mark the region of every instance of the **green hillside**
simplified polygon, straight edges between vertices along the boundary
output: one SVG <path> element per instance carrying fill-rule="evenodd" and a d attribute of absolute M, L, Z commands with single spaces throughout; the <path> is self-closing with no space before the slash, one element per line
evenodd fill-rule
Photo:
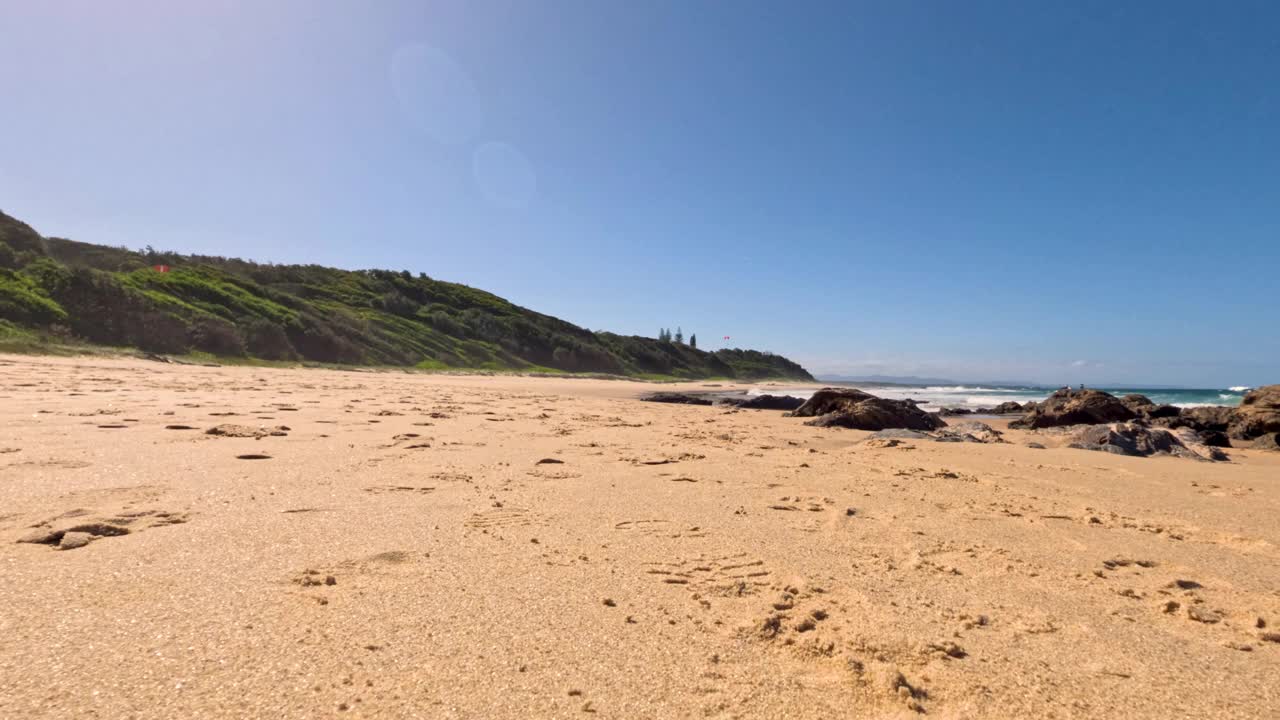
<path fill-rule="evenodd" d="M 22 222 L 0 212 L 0 335 L 30 334 L 170 354 L 204 352 L 219 356 L 361 365 L 412 366 L 431 369 L 552 370 L 640 376 L 813 379 L 801 366 L 778 355 L 748 350 L 702 351 L 681 343 L 593 331 L 520 307 L 485 291 L 409 273 L 380 270 L 349 271 L 312 265 L 270 265 L 235 259 L 116 248 L 42 236 Z M 155 265 L 171 266 L 168 272 L 156 272 Z"/>

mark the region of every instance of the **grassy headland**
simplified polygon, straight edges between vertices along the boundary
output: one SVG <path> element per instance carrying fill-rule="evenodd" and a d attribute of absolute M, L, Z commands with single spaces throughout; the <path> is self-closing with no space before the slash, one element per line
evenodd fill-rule
<path fill-rule="evenodd" d="M 518 306 L 488 292 L 403 271 L 338 269 L 313 265 L 271 265 L 237 259 L 111 247 L 58 238 L 45 238 L 23 222 L 0 212 L 0 349 L 59 352 L 100 346 L 136 348 L 148 352 L 258 361 L 413 367 L 430 370 L 469 369 L 499 371 L 597 373 L 656 379 L 813 379 L 805 369 L 779 354 L 730 348 L 707 353 L 682 342 L 594 331 Z"/>

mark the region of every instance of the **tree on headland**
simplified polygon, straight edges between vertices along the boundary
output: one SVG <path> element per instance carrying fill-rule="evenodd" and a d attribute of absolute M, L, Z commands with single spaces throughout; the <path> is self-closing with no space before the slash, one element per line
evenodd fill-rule
<path fill-rule="evenodd" d="M 683 338 L 682 329 L 678 326 L 674 339 L 675 344 L 683 344 Z"/>
<path fill-rule="evenodd" d="M 689 346 L 695 350 L 697 347 L 696 334 L 691 334 L 689 340 Z"/>

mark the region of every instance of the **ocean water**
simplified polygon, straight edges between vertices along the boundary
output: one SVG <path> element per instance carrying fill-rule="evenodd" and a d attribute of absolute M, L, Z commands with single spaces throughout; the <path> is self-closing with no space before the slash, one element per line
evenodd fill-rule
<path fill-rule="evenodd" d="M 854 387 L 884 398 L 918 400 L 924 409 L 935 411 L 942 408 L 989 408 L 1007 401 L 1025 402 L 1043 400 L 1057 388 L 1026 386 L 935 386 L 863 383 L 831 383 L 794 385 L 788 384 L 768 384 L 752 388 L 748 394 L 783 394 L 806 398 L 821 387 Z M 1138 389 L 1118 387 L 1098 387 L 1116 396 L 1134 393 L 1145 395 L 1157 404 L 1168 404 L 1184 407 L 1194 407 L 1215 405 L 1238 406 L 1249 387 L 1238 387 L 1215 389 Z"/>

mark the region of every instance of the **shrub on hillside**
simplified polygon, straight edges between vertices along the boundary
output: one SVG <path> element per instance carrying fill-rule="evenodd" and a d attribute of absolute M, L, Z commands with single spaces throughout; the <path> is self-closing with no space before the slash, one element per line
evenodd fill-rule
<path fill-rule="evenodd" d="M 169 313 L 157 310 L 142 310 L 125 318 L 124 343 L 151 352 L 173 354 L 181 354 L 190 351 L 188 327 L 185 321 L 178 317 Z"/>
<path fill-rule="evenodd" d="M 245 352 L 245 341 L 238 329 L 230 323 L 220 319 L 212 318 L 204 318 L 194 322 L 188 329 L 190 342 L 194 348 L 217 355 L 228 356 L 243 356 Z"/>
<path fill-rule="evenodd" d="M 56 322 L 64 322 L 68 319 L 65 310 L 46 295 L 41 288 L 28 278 L 8 270 L 0 270 L 0 318 L 28 326 L 46 326 Z"/>
<path fill-rule="evenodd" d="M 291 360 L 297 358 L 297 353 L 283 327 L 264 319 L 256 318 L 247 322 L 245 329 L 245 339 L 248 352 L 255 357 L 271 360 Z"/>
<path fill-rule="evenodd" d="M 17 269 L 17 253 L 6 243 L 0 240 L 0 268 L 9 269 Z"/>

